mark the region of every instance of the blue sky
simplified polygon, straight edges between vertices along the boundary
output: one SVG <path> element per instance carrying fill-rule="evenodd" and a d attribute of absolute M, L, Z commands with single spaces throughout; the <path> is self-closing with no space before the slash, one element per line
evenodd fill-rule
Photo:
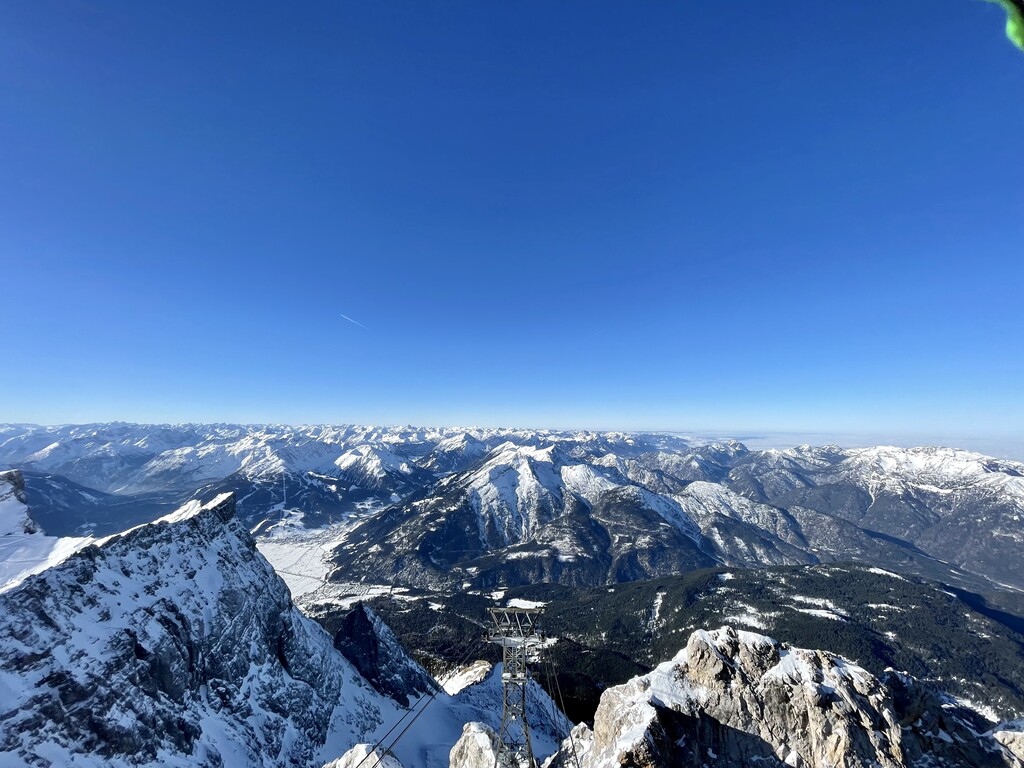
<path fill-rule="evenodd" d="M 778 3 L 598 2 L 51 3 L 28 0 L 0 6 L 0 319 L 6 356 L 0 381 L 0 421 L 247 421 L 471 424 L 612 428 L 792 430 L 959 435 L 1024 433 L 1024 162 L 1024 57 L 1003 39 L 1001 10 L 979 0 Z"/>

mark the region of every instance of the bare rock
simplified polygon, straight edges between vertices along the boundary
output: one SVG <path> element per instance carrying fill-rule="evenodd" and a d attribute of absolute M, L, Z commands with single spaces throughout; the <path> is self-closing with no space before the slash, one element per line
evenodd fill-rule
<path fill-rule="evenodd" d="M 549 768 L 576 764 L 568 750 L 576 748 L 581 768 L 615 767 L 648 768 L 682 765 L 747 766 L 798 766 L 802 768 L 935 768 L 958 766 L 1020 766 L 1021 732 L 1008 729 L 997 736 L 982 733 L 975 713 L 964 710 L 909 676 L 892 673 L 881 680 L 846 660 L 828 652 L 787 647 L 767 637 L 728 628 L 692 633 L 685 650 L 647 675 L 607 690 L 601 697 L 592 734 L 579 727 L 549 763 Z"/>
<path fill-rule="evenodd" d="M 1002 724 L 992 731 L 993 738 L 1018 761 L 1017 765 L 1024 766 L 1024 721 L 1016 721 Z"/>
<path fill-rule="evenodd" d="M 470 722 L 464 726 L 462 735 L 450 752 L 449 761 L 450 768 L 493 768 L 497 763 L 497 755 L 499 744 L 497 734 L 492 728 L 485 724 L 477 722 Z"/>

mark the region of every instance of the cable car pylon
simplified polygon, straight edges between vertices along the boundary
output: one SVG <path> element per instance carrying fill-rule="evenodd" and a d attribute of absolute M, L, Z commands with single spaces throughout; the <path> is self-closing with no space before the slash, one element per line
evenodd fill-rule
<path fill-rule="evenodd" d="M 495 768 L 536 768 L 527 714 L 528 663 L 539 661 L 541 645 L 544 639 L 539 627 L 539 620 L 542 614 L 542 608 L 508 608 L 489 608 L 493 625 L 488 629 L 487 640 L 502 647 L 503 655 L 502 685 L 503 691 L 502 721 L 498 733 L 499 742 L 495 762 Z"/>

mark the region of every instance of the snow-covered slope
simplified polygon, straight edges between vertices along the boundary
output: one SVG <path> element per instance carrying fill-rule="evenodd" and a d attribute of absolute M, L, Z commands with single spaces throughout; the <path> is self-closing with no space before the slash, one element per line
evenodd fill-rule
<path fill-rule="evenodd" d="M 494 450 L 480 468 L 458 481 L 468 496 L 477 516 L 481 541 L 493 540 L 502 546 L 528 540 L 543 525 L 551 520 L 560 504 L 561 496 L 555 466 L 554 447 L 538 448 L 507 443 Z"/>
<path fill-rule="evenodd" d="M 63 560 L 73 552 L 89 543 L 90 539 L 74 537 L 63 538 L 46 535 L 30 516 L 24 493 L 24 481 L 20 472 L 11 470 L 0 473 L 0 592 L 10 589 L 29 576 Z"/>
<path fill-rule="evenodd" d="M 806 510 L 847 522 L 873 534 L 880 534 L 891 542 L 906 542 L 929 555 L 998 581 L 1024 588 L 1024 480 L 1024 464 L 996 459 L 971 452 L 939 447 L 910 448 L 880 447 L 848 450 L 804 446 L 786 451 L 771 451 L 753 455 L 730 472 L 728 484 L 747 497 L 787 509 L 797 517 Z"/>
<path fill-rule="evenodd" d="M 747 567 L 853 560 L 974 584 L 974 576 L 957 571 L 955 565 L 1002 583 L 1024 585 L 1024 491 L 1024 466 L 948 449 L 866 449 L 846 451 L 832 446 L 752 453 L 737 443 L 715 444 L 677 451 L 589 453 L 582 443 L 554 442 L 535 445 L 509 441 L 496 447 L 476 467 L 441 478 L 434 486 L 357 527 L 336 552 L 337 578 L 358 582 L 373 572 L 416 586 L 504 586 L 542 581 L 592 585 L 648 577 L 718 563 Z"/>
<path fill-rule="evenodd" d="M 419 462 L 423 468 L 440 475 L 466 470 L 481 459 L 488 451 L 487 443 L 470 434 L 462 433 L 440 440 L 427 455 Z"/>
<path fill-rule="evenodd" d="M 399 765 L 417 768 L 447 768 L 449 752 L 461 735 L 465 723 L 481 721 L 496 729 L 500 723 L 503 703 L 501 666 L 482 661 L 473 662 L 467 670 L 454 670 L 436 682 L 404 651 L 391 631 L 374 612 L 358 604 L 339 624 L 334 643 L 376 689 L 409 704 L 415 720 L 407 734 L 392 745 L 393 737 L 385 740 L 383 747 L 398 758 Z M 543 689 L 531 679 L 527 695 L 527 711 L 536 752 L 544 758 L 553 753 L 572 726 Z M 365 756 L 369 749 L 357 745 L 343 757 L 351 759 L 354 755 Z"/>
<path fill-rule="evenodd" d="M 819 559 L 811 551 L 809 540 L 798 521 L 786 511 L 769 505 L 757 503 L 732 491 L 720 484 L 696 480 L 673 497 L 678 503 L 699 526 L 701 531 L 714 545 L 720 559 L 730 564 L 751 566 L 811 563 Z"/>
<path fill-rule="evenodd" d="M 35 426 L 0 426 L 0 464 L 59 474 L 85 486 L 108 492 L 134 492 L 197 487 L 240 471 L 248 480 L 290 472 L 298 474 L 309 472 L 330 474 L 341 457 L 360 446 L 371 446 L 376 457 L 367 457 L 378 466 L 369 468 L 369 477 L 381 469 L 406 473 L 416 465 L 438 475 L 465 466 L 507 440 L 519 445 L 564 444 L 579 452 L 597 454 L 613 450 L 629 455 L 663 445 L 685 445 L 680 439 L 619 433 L 559 432 L 546 430 L 476 429 L 314 425 L 293 427 L 281 425 L 149 425 L 112 423 L 47 427 Z"/>
<path fill-rule="evenodd" d="M 335 522 L 354 511 L 382 506 L 431 484 L 442 475 L 471 468 L 490 450 L 505 442 L 533 446 L 559 444 L 581 456 L 599 455 L 611 450 L 627 455 L 683 442 L 674 438 L 625 434 L 503 429 L 428 429 L 411 427 L 240 425 L 145 425 L 116 423 L 46 427 L 0 424 L 0 466 L 12 466 L 49 478 L 96 491 L 93 532 L 110 533 L 121 529 L 117 522 L 130 519 L 124 508 L 106 509 L 118 503 L 103 493 L 138 502 L 155 517 L 160 506 L 172 508 L 195 492 L 197 498 L 227 491 L 237 493 L 239 514 L 253 525 L 289 510 L 302 511 L 309 526 Z M 61 536 L 79 532 L 84 524 L 67 505 L 81 499 L 80 488 L 43 488 L 30 488 L 33 504 Z"/>
<path fill-rule="evenodd" d="M 358 446 L 344 453 L 334 461 L 335 475 L 343 482 L 371 491 L 387 491 L 395 501 L 399 494 L 404 494 L 434 479 L 433 475 L 417 466 L 409 457 L 404 457 L 386 448 L 367 444 Z"/>

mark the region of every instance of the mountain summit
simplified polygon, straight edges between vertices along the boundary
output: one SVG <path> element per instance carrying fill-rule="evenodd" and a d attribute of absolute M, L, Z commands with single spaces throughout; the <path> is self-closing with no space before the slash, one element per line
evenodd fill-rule
<path fill-rule="evenodd" d="M 195 501 L 160 520 L 88 546 L 0 596 L 0 664 L 2 688 L 0 751 L 23 762 L 96 765 L 143 764 L 180 765 L 317 765 L 325 750 L 365 738 L 384 720 L 385 702 L 333 648 L 330 636 L 295 609 L 285 586 L 256 550 L 250 536 L 234 517 L 235 499 L 227 494 L 204 505 Z"/>

